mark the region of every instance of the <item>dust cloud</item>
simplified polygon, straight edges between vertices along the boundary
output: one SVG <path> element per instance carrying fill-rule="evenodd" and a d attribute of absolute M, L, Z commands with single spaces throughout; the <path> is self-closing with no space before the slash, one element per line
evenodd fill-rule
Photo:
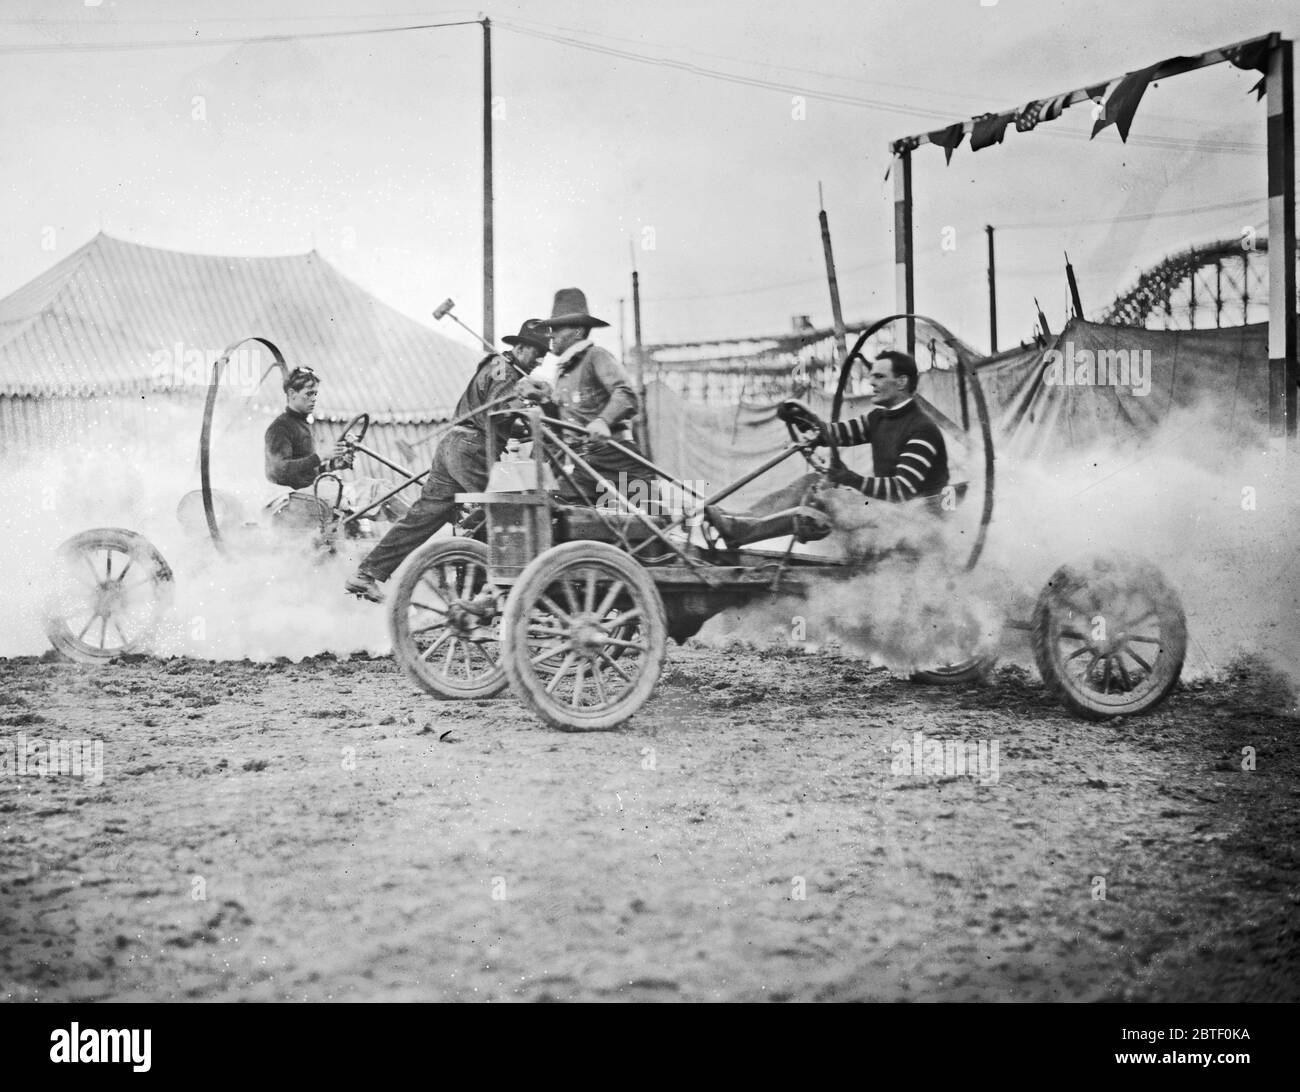
<path fill-rule="evenodd" d="M 13 458 L 0 469 L 0 502 L 11 515 L 8 532 L 0 542 L 0 562 L 9 582 L 8 607 L 0 635 L 0 656 L 35 655 L 49 648 L 43 622 L 47 600 L 59 572 L 55 560 L 59 545 L 77 532 L 100 527 L 124 528 L 142 534 L 158 549 L 174 573 L 173 604 L 149 648 L 152 653 L 214 660 L 300 658 L 324 652 L 384 654 L 390 648 L 383 608 L 345 595 L 342 582 L 373 542 L 341 541 L 338 555 L 322 557 L 310 547 L 310 534 L 294 540 L 269 533 L 262 507 L 285 490 L 264 480 L 262 435 L 271 418 L 243 412 L 236 402 L 215 417 L 212 464 L 214 488 L 234 500 L 240 513 L 227 527 L 227 550 L 219 553 L 207 533 L 196 496 L 188 499 L 199 519 L 185 527 L 177 512 L 182 499 L 200 487 L 198 446 L 203 404 L 150 406 L 148 428 L 101 426 L 92 431 L 54 438 L 58 446 Z"/>

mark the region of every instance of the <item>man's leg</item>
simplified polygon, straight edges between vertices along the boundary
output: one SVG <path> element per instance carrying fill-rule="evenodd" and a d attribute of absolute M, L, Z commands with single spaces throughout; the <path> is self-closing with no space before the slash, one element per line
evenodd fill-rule
<path fill-rule="evenodd" d="M 599 476 L 648 514 L 656 514 L 660 507 L 655 486 L 658 476 L 630 456 L 608 444 L 597 443 L 577 452 Z M 561 483 L 561 498 L 572 503 L 612 503 L 604 500 L 607 492 L 598 481 L 576 466 L 573 476 L 583 495 L 582 499 L 572 495 L 567 483 Z M 639 449 L 630 441 L 619 440 L 618 444 L 640 455 Z"/>
<path fill-rule="evenodd" d="M 439 446 L 435 454 L 431 470 L 422 489 L 421 495 L 402 518 L 392 526 L 376 546 L 360 564 L 357 571 L 345 584 L 345 590 L 377 601 L 382 597 L 375 583 L 386 581 L 410 553 L 422 545 L 449 520 L 456 506 L 455 493 L 461 490 L 448 465 L 455 460 L 452 451 L 455 437 L 447 437 Z"/>
<path fill-rule="evenodd" d="M 721 534 L 729 546 L 737 547 L 774 538 L 801 534 L 801 541 L 813 541 L 829 533 L 830 523 L 819 510 L 808 506 L 807 501 L 811 490 L 820 480 L 816 474 L 807 474 L 784 487 L 764 496 L 745 513 L 732 513 L 713 505 L 705 509 L 707 519 Z"/>

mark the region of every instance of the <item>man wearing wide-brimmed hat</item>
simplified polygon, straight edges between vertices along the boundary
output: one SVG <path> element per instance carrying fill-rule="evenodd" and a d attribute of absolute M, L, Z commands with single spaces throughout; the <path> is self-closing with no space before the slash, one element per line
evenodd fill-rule
<path fill-rule="evenodd" d="M 475 410 L 515 392 L 518 385 L 532 382 L 527 378 L 548 351 L 550 338 L 541 319 L 529 319 L 522 324 L 518 335 L 501 338 L 512 347 L 505 353 L 488 355 L 479 364 L 456 407 L 452 419 L 458 422 L 440 440 L 420 497 L 366 557 L 345 584 L 347 592 L 377 602 L 383 599 L 378 584 L 387 580 L 409 554 L 419 547 L 450 520 L 456 508 L 455 493 L 485 490 L 489 474 L 486 454 L 487 414 Z M 496 449 L 504 449 L 509 424 L 497 423 Z"/>
<path fill-rule="evenodd" d="M 628 450 L 637 451 L 631 435 L 631 423 L 637 412 L 637 398 L 631 377 L 613 355 L 590 341 L 591 330 L 610 324 L 589 314 L 586 296 L 579 288 L 563 288 L 556 292 L 551 317 L 543 323 L 550 331 L 550 350 L 556 357 L 555 406 L 562 420 L 584 427 L 590 439 L 581 458 L 625 495 L 637 487 L 633 483 L 651 476 L 641 464 L 607 443 L 613 439 Z M 592 504 L 602 502 L 602 490 L 598 482 L 578 466 L 570 474 L 572 482 L 562 480 L 561 496 L 569 500 Z M 642 496 L 653 495 L 647 487 Z"/>

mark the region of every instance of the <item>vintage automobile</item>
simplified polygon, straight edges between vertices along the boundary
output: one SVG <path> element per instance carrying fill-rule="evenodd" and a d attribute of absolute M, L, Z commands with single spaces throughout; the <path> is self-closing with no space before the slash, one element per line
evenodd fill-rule
<path fill-rule="evenodd" d="M 308 490 L 285 491 L 249 520 L 234 494 L 214 488 L 212 459 L 214 424 L 223 374 L 233 352 L 247 342 L 256 342 L 269 350 L 273 361 L 265 374 L 288 374 L 285 359 L 279 348 L 265 338 L 255 337 L 234 341 L 213 364 L 204 406 L 199 448 L 200 488 L 182 495 L 176 507 L 176 520 L 192 535 L 208 536 L 221 556 L 282 548 L 285 534 L 319 555 L 331 553 L 347 540 L 376 538 L 375 519 L 391 514 L 398 494 L 422 481 L 428 471 L 410 472 L 365 445 L 369 416 L 360 413 L 345 425 L 338 436 L 354 454 L 368 455 L 398 475 L 399 481 L 388 491 L 362 504 L 349 503 L 337 468 L 323 468 Z M 148 650 L 172 603 L 175 573 L 156 546 L 141 533 L 121 527 L 99 527 L 80 532 L 59 545 L 45 607 L 45 631 L 53 647 L 69 659 L 94 663 Z"/>
<path fill-rule="evenodd" d="M 492 452 L 493 473 L 486 492 L 458 497 L 487 511 L 485 537 L 433 540 L 408 560 L 388 607 L 395 658 L 414 683 L 438 698 L 481 699 L 509 690 L 547 724 L 566 730 L 607 729 L 625 722 L 650 699 L 663 668 L 669 640 L 684 641 L 720 611 L 776 597 L 804 595 L 814 582 L 851 579 L 869 569 L 871 560 L 796 551 L 797 524 L 784 550 L 731 549 L 714 530 L 705 511 L 791 457 L 801 456 L 818 476 L 841 460 L 830 431 L 804 404 L 789 400 L 779 410 L 791 442 L 782 452 L 709 497 L 624 447 L 624 453 L 692 500 L 680 514 L 664 513 L 628 500 L 584 459 L 583 430 L 534 409 L 530 412 L 531 453 Z M 1149 564 L 1103 558 L 1060 567 L 1043 586 L 1028 618 L 1010 624 L 1031 632 L 1034 657 L 1048 687 L 1075 715 L 1096 719 L 1143 713 L 1161 703 L 1179 679 L 1186 646 L 1186 623 L 1178 595 Z M 953 570 L 971 570 L 979 563 L 994 503 L 994 457 L 990 423 L 971 355 L 945 328 L 923 316 L 892 316 L 866 329 L 842 364 L 830 419 L 838 421 L 868 338 L 889 322 L 922 323 L 954 353 L 951 413 L 918 396 L 954 447 L 964 451 L 962 474 L 950 495 L 973 512 L 963 556 L 951 558 Z M 953 683 L 977 679 L 990 669 L 996 651 L 983 645 L 980 626 L 955 603 L 943 661 L 914 671 L 918 682 Z M 561 498 L 561 482 L 576 490 L 575 468 L 601 482 L 601 496 L 576 505 Z M 853 605 L 869 616 L 870 601 Z"/>

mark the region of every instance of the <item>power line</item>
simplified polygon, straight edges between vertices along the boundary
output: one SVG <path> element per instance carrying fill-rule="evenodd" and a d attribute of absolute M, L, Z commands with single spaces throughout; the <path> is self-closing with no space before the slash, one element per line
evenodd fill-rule
<path fill-rule="evenodd" d="M 645 64 L 671 68 L 691 74 L 730 83 L 803 96 L 850 106 L 865 107 L 924 119 L 938 126 L 943 122 L 934 111 L 910 107 L 900 103 L 831 91 L 821 91 L 796 85 L 737 74 L 688 62 L 617 48 L 564 35 L 535 30 L 512 22 L 502 21 L 496 25 L 516 33 L 570 47 Z M 1218 141 L 1171 137 L 1149 137 L 1131 136 L 1127 144 L 1175 150 L 1189 150 L 1238 154 L 1265 154 L 1267 145 L 1238 141 Z M 1042 131 L 1049 136 L 1073 140 L 1091 140 L 1090 134 L 1049 128 Z"/>
<path fill-rule="evenodd" d="M 1010 223 L 994 224 L 995 230 L 1025 230 L 1139 222 L 1177 217 L 1231 209 L 1251 207 L 1265 202 L 1266 198 L 1258 197 L 1229 202 L 1150 213 L 1137 213 L 1114 216 L 1071 220 L 1022 221 Z"/>
<path fill-rule="evenodd" d="M 828 72 L 824 70 L 781 64 L 763 59 L 745 58 L 691 49 L 687 47 L 686 51 L 698 56 L 735 63 L 817 76 L 843 82 L 863 85 L 888 87 L 896 90 L 915 91 L 960 102 L 962 109 L 968 109 L 973 98 L 986 96 L 989 89 L 948 91 L 932 86 L 907 84 L 894 80 L 874 80 Z M 667 49 L 681 43 L 646 42 L 644 38 L 604 33 L 584 28 L 567 27 L 513 16 L 512 21 L 543 30 L 560 31 L 608 41 L 633 43 Z M 1185 124 L 1188 119 L 1143 110 L 1143 117 Z M 996 96 L 1004 100 L 1014 98 L 1012 94 Z M 948 87 L 952 86 L 951 81 L 944 81 Z"/>
<path fill-rule="evenodd" d="M 659 303 L 692 302 L 760 294 L 771 291 L 800 287 L 805 285 L 824 282 L 826 275 L 820 274 L 800 280 L 707 294 L 693 294 L 678 296 L 645 298 L 645 303 Z M 894 265 L 891 259 L 882 259 L 877 261 L 844 268 L 839 271 L 840 275 L 856 274 L 874 269 Z"/>
<path fill-rule="evenodd" d="M 211 39 L 153 40 L 132 40 L 112 42 L 85 42 L 48 44 L 0 45 L 0 55 L 28 54 L 115 52 L 183 48 L 207 48 L 304 40 L 366 36 L 481 24 L 481 20 L 462 20 L 450 22 L 330 31 L 304 32 Z"/>
<path fill-rule="evenodd" d="M 809 97 L 844 105 L 870 108 L 923 119 L 937 125 L 943 123 L 936 111 L 907 106 L 900 103 L 805 87 L 731 73 L 687 62 L 620 49 L 502 21 L 497 26 L 523 35 L 634 62 L 672 68 L 692 74 L 729 83 Z M 0 47 L 0 55 L 102 52 L 113 52 L 240 45 L 386 34 L 478 24 L 480 20 L 457 21 L 335 31 L 303 32 L 205 40 L 140 40 L 111 42 L 9 45 Z M 1189 150 L 1238 154 L 1264 154 L 1267 146 L 1245 142 L 1195 140 L 1172 137 L 1135 137 L 1130 137 L 1129 144 L 1174 150 Z M 1090 135 L 1066 130 L 1047 129 L 1045 134 L 1059 139 L 1088 140 Z"/>
<path fill-rule="evenodd" d="M 674 69 L 696 75 L 744 86 L 750 86 L 850 105 L 869 107 L 908 115 L 934 121 L 938 115 L 933 111 L 908 107 L 894 103 L 831 91 L 822 91 L 723 71 L 687 62 L 620 49 L 561 35 L 534 30 L 512 23 L 504 21 L 493 24 L 526 36 L 626 60 Z"/>

